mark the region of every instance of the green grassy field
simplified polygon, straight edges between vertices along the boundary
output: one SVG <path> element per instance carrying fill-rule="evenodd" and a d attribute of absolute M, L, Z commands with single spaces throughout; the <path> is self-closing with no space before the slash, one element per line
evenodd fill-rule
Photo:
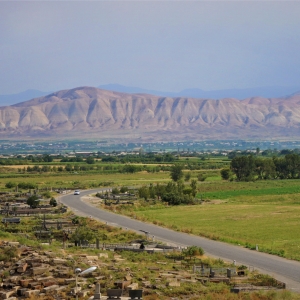
<path fill-rule="evenodd" d="M 280 181 L 251 182 L 246 183 L 214 181 L 201 183 L 199 184 L 202 197 L 205 201 L 201 205 L 173 207 L 167 207 L 162 205 L 149 207 L 138 208 L 135 213 L 140 218 L 178 230 L 188 232 L 210 238 L 243 245 L 254 249 L 257 243 L 260 250 L 293 259 L 300 260 L 300 188 L 299 181 L 295 180 Z"/>
<path fill-rule="evenodd" d="M 215 177 L 215 180 L 207 179 L 210 180 L 199 184 L 200 193 L 205 194 L 206 197 L 210 199 L 228 199 L 228 198 L 237 200 L 241 198 L 245 198 L 249 200 L 253 197 L 262 196 L 284 195 L 289 194 L 295 194 L 300 193 L 300 184 L 299 180 L 270 180 L 250 182 L 232 182 L 222 181 Z"/>
<path fill-rule="evenodd" d="M 232 182 L 222 181 L 218 170 L 204 170 L 203 172 L 207 178 L 204 182 L 198 182 L 198 198 L 204 200 L 203 205 L 166 207 L 165 205 L 151 205 L 136 208 L 135 214 L 141 218 L 179 230 L 216 239 L 247 246 L 253 248 L 257 244 L 261 250 L 294 259 L 300 260 L 300 180 L 276 180 L 249 182 Z M 19 174 L 11 168 L 9 172 L 2 172 L 0 178 L 0 190 L 7 190 L 4 185 L 8 182 L 28 182 L 37 184 L 39 188 L 49 187 L 56 188 L 99 188 L 105 185 L 112 186 L 137 186 L 170 182 L 169 172 L 162 172 L 154 173 L 142 172 L 130 174 L 111 173 L 101 174 L 96 172 L 66 173 Z M 190 171 L 193 180 L 200 171 Z"/>
<path fill-rule="evenodd" d="M 0 179 L 0 188 L 4 189 L 6 183 L 11 182 L 15 183 L 22 182 L 30 182 L 36 184 L 41 188 L 46 187 L 55 187 L 60 188 L 78 186 L 82 188 L 97 187 L 104 183 L 110 183 L 119 186 L 125 185 L 132 186 L 147 184 L 154 182 L 166 182 L 170 181 L 169 172 L 150 173 L 144 172 L 124 174 L 117 173 L 113 174 L 108 173 L 106 174 L 101 174 L 94 172 L 77 173 L 71 172 L 73 173 L 59 173 L 25 174 L 11 173 L 3 175 Z"/>
<path fill-rule="evenodd" d="M 135 212 L 139 216 L 158 224 L 162 224 L 171 228 L 207 237 L 211 239 L 215 239 L 237 244 L 247 245 L 253 249 L 258 243 L 260 250 L 283 255 L 289 258 L 300 260 L 300 228 L 299 230 L 300 222 L 299 218 L 300 208 L 294 205 L 274 205 L 273 203 L 255 204 L 247 204 L 221 203 L 219 204 L 210 204 L 195 206 L 186 206 L 144 210 Z"/>

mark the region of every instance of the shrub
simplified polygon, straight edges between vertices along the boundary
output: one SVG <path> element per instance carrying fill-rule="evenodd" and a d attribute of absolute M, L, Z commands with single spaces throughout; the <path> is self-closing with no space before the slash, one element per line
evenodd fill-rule
<path fill-rule="evenodd" d="M 57 206 L 57 202 L 55 198 L 52 197 L 50 200 L 49 204 L 50 202 L 50 206 L 51 204 L 54 208 L 55 207 Z"/>
<path fill-rule="evenodd" d="M 36 208 L 39 204 L 38 196 L 34 195 L 30 196 L 27 200 L 27 204 L 32 208 Z"/>
<path fill-rule="evenodd" d="M 208 176 L 203 175 L 205 174 L 199 173 L 197 177 L 198 181 L 205 181 L 207 177 Z"/>
<path fill-rule="evenodd" d="M 191 246 L 189 247 L 185 250 L 184 250 L 183 254 L 186 256 L 189 256 L 190 260 L 192 256 L 196 256 L 200 255 L 200 256 L 204 255 L 205 252 L 204 252 L 203 248 L 195 246 Z"/>
<path fill-rule="evenodd" d="M 16 187 L 16 183 L 11 182 L 7 182 L 5 185 L 6 188 L 12 188 Z"/>
<path fill-rule="evenodd" d="M 120 188 L 120 193 L 123 193 L 128 192 L 129 189 L 127 188 L 129 187 L 123 186 Z"/>
<path fill-rule="evenodd" d="M 225 169 L 221 169 L 220 173 L 223 180 L 229 180 L 231 175 L 231 172 L 229 168 L 223 168 Z"/>
<path fill-rule="evenodd" d="M 44 198 L 50 198 L 51 197 L 51 193 L 48 191 L 47 191 L 42 194 Z"/>
<path fill-rule="evenodd" d="M 0 254 L 0 261 L 2 261 L 6 262 L 11 261 L 11 259 L 16 257 L 18 256 L 18 252 L 16 247 L 4 247 L 6 248 L 2 248 Z"/>

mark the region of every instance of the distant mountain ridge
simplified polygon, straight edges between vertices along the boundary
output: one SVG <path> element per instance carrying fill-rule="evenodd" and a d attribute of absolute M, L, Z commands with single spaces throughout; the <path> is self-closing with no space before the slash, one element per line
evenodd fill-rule
<path fill-rule="evenodd" d="M 15 94 L 4 95 L 0 95 L 0 106 L 7 106 L 22 102 L 29 100 L 33 98 L 44 96 L 50 93 L 48 92 L 43 92 L 38 90 L 30 89 L 23 92 Z"/>
<path fill-rule="evenodd" d="M 252 97 L 278 98 L 288 96 L 295 93 L 300 92 L 300 86 L 288 87 L 278 87 L 280 86 L 272 87 L 244 88 L 245 89 L 230 89 L 214 90 L 206 91 L 201 89 L 195 88 L 185 89 L 179 92 L 166 92 L 144 89 L 136 87 L 130 87 L 117 84 L 110 84 L 106 85 L 101 85 L 97 88 L 113 91 L 129 93 L 143 93 L 150 94 L 158 96 L 173 97 L 181 97 L 204 98 L 212 99 L 235 98 L 241 100 Z"/>
<path fill-rule="evenodd" d="M 253 97 L 243 100 L 231 98 L 216 100 L 202 98 L 174 97 L 164 97 L 146 94 L 132 94 L 103 90 L 92 87 L 79 87 L 73 89 L 60 91 L 41 97 L 6 107 L 0 107 L 0 137 L 17 138 L 27 136 L 34 138 L 80 138 L 115 139 L 120 142 L 127 141 L 165 141 L 184 140 L 249 138 L 256 139 L 287 137 L 300 137 L 300 94 L 281 98 L 273 98 Z"/>
<path fill-rule="evenodd" d="M 126 93 L 138 93 L 149 94 L 158 96 L 171 97 L 182 97 L 203 98 L 212 99 L 235 98 L 240 100 L 245 99 L 251 97 L 258 96 L 268 98 L 275 98 L 284 97 L 295 93 L 300 92 L 300 87 L 265 87 L 241 89 L 227 89 L 206 91 L 196 88 L 185 89 L 179 92 L 170 92 L 160 91 L 145 89 L 137 87 L 131 87 L 118 84 L 99 85 L 98 88 L 111 91 Z M 0 95 L 0 106 L 6 106 L 11 105 L 22 102 L 27 101 L 34 98 L 44 96 L 49 94 L 52 92 L 46 92 L 30 89 L 20 93 L 4 95 Z"/>

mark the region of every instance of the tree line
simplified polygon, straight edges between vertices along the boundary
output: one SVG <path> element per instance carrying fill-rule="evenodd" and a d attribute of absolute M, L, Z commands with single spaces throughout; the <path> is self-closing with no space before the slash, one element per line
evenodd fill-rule
<path fill-rule="evenodd" d="M 138 189 L 139 198 L 143 198 L 147 201 L 149 197 L 150 198 L 160 200 L 169 204 L 170 205 L 191 204 L 195 204 L 195 198 L 197 191 L 197 181 L 193 179 L 189 185 L 185 185 L 182 179 L 184 176 L 183 169 L 183 165 L 176 165 L 171 166 L 170 171 L 170 177 L 173 180 L 165 185 L 159 184 L 153 185 L 152 183 L 148 186 L 143 186 Z"/>
<path fill-rule="evenodd" d="M 239 181 L 265 180 L 268 179 L 300 179 L 300 155 L 295 153 L 291 154 L 288 154 L 283 157 L 262 158 L 251 155 L 245 156 L 238 156 L 233 158 L 230 164 L 230 169 L 221 169 L 221 174 L 222 178 L 226 180 L 230 179 L 234 179 L 233 175 L 235 175 L 236 180 Z"/>
<path fill-rule="evenodd" d="M 171 205 L 188 204 L 195 204 L 195 198 L 197 191 L 197 181 L 192 179 L 190 185 L 186 185 L 180 180 L 176 182 L 170 182 L 165 185 L 159 184 L 154 185 L 150 183 L 150 186 L 143 186 L 138 189 L 138 193 L 140 198 L 144 198 L 147 202 L 148 198 L 160 200 L 167 203 Z"/>

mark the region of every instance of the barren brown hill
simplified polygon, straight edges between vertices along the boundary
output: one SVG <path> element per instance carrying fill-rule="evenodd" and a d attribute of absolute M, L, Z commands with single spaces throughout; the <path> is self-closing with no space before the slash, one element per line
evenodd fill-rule
<path fill-rule="evenodd" d="M 133 140 L 174 140 L 244 138 L 299 137 L 300 113 L 300 95 L 296 94 L 287 98 L 270 99 L 256 97 L 243 100 L 228 98 L 220 100 L 206 99 L 160 97 L 146 94 L 130 94 L 107 91 L 91 87 L 81 87 L 57 92 L 44 97 L 37 98 L 11 106 L 0 107 L 0 137 L 9 137 L 14 138 L 28 136 L 32 137 L 83 138 L 117 138 L 121 141 L 128 139 Z"/>

